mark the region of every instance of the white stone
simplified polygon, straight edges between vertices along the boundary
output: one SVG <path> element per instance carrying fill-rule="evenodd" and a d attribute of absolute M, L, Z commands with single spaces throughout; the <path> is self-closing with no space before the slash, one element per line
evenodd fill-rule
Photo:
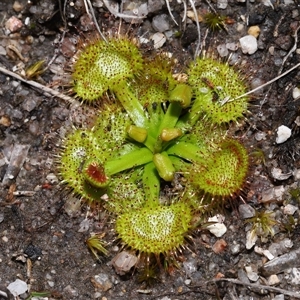
<path fill-rule="evenodd" d="M 19 279 L 16 279 L 16 280 L 8 285 L 7 288 L 11 293 L 12 295 L 16 297 L 26 292 L 28 289 L 27 283 Z"/>
<path fill-rule="evenodd" d="M 287 173 L 282 173 L 282 170 L 279 168 L 274 167 L 273 169 L 272 167 L 271 173 L 273 178 L 277 180 L 285 180 L 292 176 L 292 173 L 291 172 Z"/>
<path fill-rule="evenodd" d="M 250 280 L 254 282 L 255 282 L 259 279 L 259 275 L 255 272 L 253 271 L 251 266 L 246 266 L 245 268 L 247 275 L 247 276 L 249 279 Z"/>
<path fill-rule="evenodd" d="M 78 231 L 79 232 L 84 232 L 88 231 L 88 230 L 90 226 L 90 220 L 86 219 L 85 219 L 80 223 L 80 227 Z"/>
<path fill-rule="evenodd" d="M 263 255 L 269 259 L 267 260 L 271 260 L 275 258 L 274 256 L 270 251 L 257 246 L 255 246 L 254 249 L 255 252 L 261 255 Z"/>
<path fill-rule="evenodd" d="M 229 53 L 228 49 L 227 49 L 225 44 L 221 44 L 217 46 L 217 50 L 220 56 L 223 57 L 227 56 Z"/>
<path fill-rule="evenodd" d="M 274 259 L 275 258 L 273 254 L 268 250 L 263 250 L 263 255 L 269 259 L 270 260 Z"/>
<path fill-rule="evenodd" d="M 217 3 L 217 8 L 222 9 L 226 9 L 228 4 L 228 0 L 218 0 Z"/>
<path fill-rule="evenodd" d="M 262 4 L 264 4 L 266 6 L 271 6 L 274 10 L 274 7 L 272 3 L 271 4 L 271 0 L 262 0 Z"/>
<path fill-rule="evenodd" d="M 300 178 L 300 169 L 296 169 L 293 171 L 293 175 L 295 179 L 295 180 L 299 180 Z"/>
<path fill-rule="evenodd" d="M 266 138 L 267 134 L 264 132 L 259 132 L 261 131 L 257 132 L 255 135 L 255 138 L 257 141 L 266 140 Z"/>
<path fill-rule="evenodd" d="M 210 218 L 208 218 L 208 222 L 215 222 L 217 223 L 207 226 L 207 228 L 211 233 L 217 237 L 221 237 L 222 236 L 226 233 L 227 229 L 227 228 L 222 222 L 224 221 L 224 217 L 220 215 L 217 215 Z"/>
<path fill-rule="evenodd" d="M 240 45 L 243 53 L 246 54 L 253 54 L 257 51 L 258 47 L 257 39 L 253 36 L 251 35 L 247 35 L 239 39 Z"/>
<path fill-rule="evenodd" d="M 274 187 L 274 195 L 277 200 L 281 201 L 283 198 L 285 191 L 285 187 L 282 185 Z"/>
<path fill-rule="evenodd" d="M 286 248 L 290 248 L 289 249 L 293 247 L 294 244 L 293 244 L 292 240 L 291 240 L 287 238 L 285 239 L 280 243 Z"/>
<path fill-rule="evenodd" d="M 221 223 L 217 223 L 207 226 L 207 228 L 211 233 L 217 237 L 221 237 L 222 236 L 226 233 L 227 229 L 225 225 Z"/>
<path fill-rule="evenodd" d="M 154 44 L 154 48 L 157 49 L 161 48 L 164 44 L 166 42 L 166 38 L 164 34 L 159 32 L 158 32 L 154 34 L 153 34 L 150 39 L 152 40 Z"/>
<path fill-rule="evenodd" d="M 284 207 L 283 212 L 284 214 L 289 215 L 293 215 L 298 209 L 299 208 L 295 206 L 290 204 L 288 204 Z"/>
<path fill-rule="evenodd" d="M 296 285 L 299 285 L 300 283 L 300 269 L 298 268 L 292 268 L 292 273 L 291 271 L 292 278 L 291 282 Z"/>
<path fill-rule="evenodd" d="M 279 144 L 283 143 L 290 138 L 291 134 L 291 129 L 284 125 L 282 125 L 277 128 L 277 132 L 276 143 Z"/>
<path fill-rule="evenodd" d="M 59 182 L 58 179 L 54 173 L 49 173 L 46 177 L 47 181 L 52 184 L 57 184 Z"/>
<path fill-rule="evenodd" d="M 250 231 L 247 232 L 246 237 L 246 249 L 248 249 L 248 250 L 252 248 L 255 244 L 258 238 L 258 237 L 256 233 L 250 230 Z"/>
<path fill-rule="evenodd" d="M 226 43 L 226 46 L 228 50 L 235 51 L 238 49 L 238 44 L 233 42 L 231 43 Z"/>
<path fill-rule="evenodd" d="M 296 87 L 295 87 L 292 92 L 293 99 L 298 99 L 296 98 L 300 97 L 300 88 Z"/>
<path fill-rule="evenodd" d="M 297 126 L 300 126 L 300 116 L 297 116 L 297 117 L 294 122 Z"/>

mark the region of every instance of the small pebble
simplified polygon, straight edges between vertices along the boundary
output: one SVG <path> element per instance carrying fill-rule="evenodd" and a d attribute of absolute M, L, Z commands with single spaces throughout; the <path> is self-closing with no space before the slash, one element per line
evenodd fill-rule
<path fill-rule="evenodd" d="M 68 294 L 69 297 L 67 298 L 74 298 L 76 297 L 78 299 L 79 294 L 77 290 L 75 289 L 70 285 L 69 285 L 64 288 L 64 292 Z"/>
<path fill-rule="evenodd" d="M 251 89 L 255 89 L 261 86 L 265 83 L 263 79 L 262 81 L 262 79 L 258 77 L 254 77 L 251 81 Z M 263 88 L 260 89 L 256 92 L 253 94 L 258 95 L 263 91 Z"/>
<path fill-rule="evenodd" d="M 246 249 L 248 249 L 248 250 L 252 248 L 255 244 L 258 238 L 257 234 L 254 232 L 252 232 L 251 230 L 247 232 L 246 237 Z"/>
<path fill-rule="evenodd" d="M 11 183 L 11 180 L 15 178 L 18 174 L 24 163 L 27 156 L 28 150 L 29 152 L 30 145 L 27 145 L 15 144 L 10 157 L 10 161 L 5 174 L 2 182 L 6 185 Z"/>
<path fill-rule="evenodd" d="M 189 10 L 187 12 L 187 17 L 193 21 L 194 22 L 198 21 L 196 19 L 196 16 L 194 12 L 195 11 Z M 203 18 L 199 13 L 197 14 L 198 20 L 199 21 L 202 21 L 203 19 Z"/>
<path fill-rule="evenodd" d="M 296 98 L 300 97 L 300 88 L 296 87 L 295 87 L 292 92 L 293 99 L 298 99 Z"/>
<path fill-rule="evenodd" d="M 299 208 L 295 206 L 290 204 L 288 204 L 284 207 L 283 212 L 286 215 L 294 215 L 294 214 L 298 209 Z"/>
<path fill-rule="evenodd" d="M 255 139 L 258 141 L 266 140 L 266 135 L 268 135 L 264 132 L 257 132 L 255 135 Z"/>
<path fill-rule="evenodd" d="M 245 269 L 247 274 L 247 278 L 248 277 L 250 281 L 256 282 L 259 278 L 259 275 L 257 274 L 258 273 L 253 271 L 251 266 L 246 266 Z"/>
<path fill-rule="evenodd" d="M 253 54 L 257 51 L 258 47 L 257 40 L 254 36 L 250 35 L 247 35 L 239 39 L 240 45 L 243 53 L 245 54 L 249 54 L 249 55 Z"/>
<path fill-rule="evenodd" d="M 246 283 L 250 283 L 250 282 L 245 271 L 243 269 L 239 269 L 238 272 L 238 279 L 242 282 Z"/>
<path fill-rule="evenodd" d="M 281 201 L 283 197 L 285 190 L 284 186 L 280 185 L 279 186 L 273 187 L 269 189 L 262 191 L 261 196 L 262 196 L 260 202 L 263 203 L 267 203 L 271 201 Z"/>
<path fill-rule="evenodd" d="M 297 126 L 300 126 L 300 116 L 297 116 L 294 122 Z"/>
<path fill-rule="evenodd" d="M 277 284 L 281 282 L 280 281 L 277 275 L 274 274 L 272 275 L 268 278 L 268 285 L 272 286 Z"/>
<path fill-rule="evenodd" d="M 245 219 L 250 218 L 254 216 L 256 212 L 254 208 L 248 204 L 240 204 L 238 208 L 240 217 L 242 218 L 240 219 Z"/>
<path fill-rule="evenodd" d="M 4 115 L 0 117 L 0 125 L 2 125 L 6 127 L 9 127 L 11 124 L 11 120 L 9 116 L 5 115 Z"/>
<path fill-rule="evenodd" d="M 41 126 L 40 125 L 38 121 L 36 120 L 35 120 L 31 122 L 30 121 L 28 129 L 31 134 L 35 136 L 39 135 L 40 133 Z"/>
<path fill-rule="evenodd" d="M 228 56 L 229 52 L 227 48 L 226 49 L 226 44 L 221 44 L 217 46 L 217 50 L 219 54 L 221 57 L 225 57 Z"/>
<path fill-rule="evenodd" d="M 233 241 L 233 242 L 230 246 L 230 250 L 233 255 L 236 255 L 240 253 L 241 249 L 241 245 L 239 244 L 235 241 Z"/>
<path fill-rule="evenodd" d="M 250 35 L 254 36 L 256 38 L 258 37 L 260 33 L 260 29 L 259 26 L 256 25 L 254 26 L 249 27 L 248 32 L 246 32 Z"/>
<path fill-rule="evenodd" d="M 17 298 L 19 298 L 16 296 L 18 296 L 25 293 L 28 289 L 27 283 L 19 279 L 16 279 L 16 280 L 8 285 L 7 288 L 11 293 L 11 294 Z"/>
<path fill-rule="evenodd" d="M 183 282 L 187 285 L 189 285 L 191 283 L 191 279 L 188 279 Z"/>
<path fill-rule="evenodd" d="M 50 173 L 46 176 L 46 180 L 51 184 L 57 184 L 59 181 L 57 177 L 54 173 Z"/>
<path fill-rule="evenodd" d="M 19 12 L 23 9 L 23 5 L 18 1 L 15 1 L 13 5 L 13 7 L 14 11 Z"/>
<path fill-rule="evenodd" d="M 298 9 L 294 9 L 292 12 L 292 17 L 293 19 L 298 17 L 299 15 L 299 10 Z"/>
<path fill-rule="evenodd" d="M 214 262 L 210 262 L 208 265 L 208 270 L 211 271 L 217 267 L 217 266 Z"/>
<path fill-rule="evenodd" d="M 291 282 L 296 285 L 300 285 L 300 269 L 298 268 L 293 268 L 292 271 L 292 278 Z"/>
<path fill-rule="evenodd" d="M 296 169 L 293 171 L 293 175 L 295 179 L 296 180 L 300 180 L 300 169 Z"/>
<path fill-rule="evenodd" d="M 274 56 L 275 48 L 274 46 L 270 46 L 269 48 L 269 52 L 272 56 L 273 54 Z"/>
<path fill-rule="evenodd" d="M 154 16 L 152 20 L 152 26 L 155 31 L 161 32 L 161 33 L 170 29 L 170 25 L 169 16 L 165 14 L 161 14 L 161 15 Z"/>
<path fill-rule="evenodd" d="M 224 252 L 225 248 L 226 250 L 227 245 L 226 241 L 223 239 L 219 239 L 221 240 L 216 241 L 214 245 L 212 246 L 212 250 L 217 254 Z"/>
<path fill-rule="evenodd" d="M 221 237 L 222 236 L 226 233 L 227 229 L 225 225 L 222 223 L 214 223 L 216 224 L 208 225 L 207 228 L 211 233 L 217 237 Z M 216 216 L 214 217 L 210 218 L 209 217 L 208 222 L 218 222 L 218 220 Z"/>
<path fill-rule="evenodd" d="M 103 273 L 100 273 L 100 274 L 93 276 L 91 280 L 95 288 L 97 288 L 103 291 L 107 291 L 112 288 L 113 285 L 109 278 L 107 274 Z"/>
<path fill-rule="evenodd" d="M 220 9 L 226 9 L 228 5 L 228 0 L 218 0 L 217 3 L 217 8 Z"/>
<path fill-rule="evenodd" d="M 236 51 L 238 48 L 238 44 L 236 43 L 231 42 L 233 43 L 226 43 L 226 48 L 231 51 Z"/>
<path fill-rule="evenodd" d="M 86 219 L 84 219 L 80 224 L 79 226 L 81 227 L 79 229 L 78 232 L 84 232 L 88 231 L 88 230 L 90 226 L 90 220 Z"/>
<path fill-rule="evenodd" d="M 23 109 L 27 111 L 27 112 L 31 112 L 32 110 L 36 108 L 37 103 L 36 99 L 32 98 L 33 97 L 28 97 L 23 103 L 22 105 Z"/>
<path fill-rule="evenodd" d="M 152 40 L 154 44 L 154 48 L 157 49 L 161 48 L 164 44 L 166 42 L 166 38 L 164 34 L 159 32 L 158 32 L 154 34 L 153 34 L 150 39 Z"/>
<path fill-rule="evenodd" d="M 148 12 L 151 13 L 160 11 L 165 3 L 164 1 L 158 0 L 149 0 L 147 1 L 148 5 Z"/>
<path fill-rule="evenodd" d="M 12 33 L 17 31 L 21 29 L 23 25 L 22 21 L 17 18 L 18 17 L 13 16 L 11 17 L 6 21 L 5 25 L 6 29 L 8 29 L 11 33 L 12 31 Z"/>
<path fill-rule="evenodd" d="M 52 281 L 47 281 L 47 282 L 50 287 L 54 287 L 55 283 Z"/>
<path fill-rule="evenodd" d="M 280 255 L 284 253 L 282 245 L 279 243 L 272 243 L 269 247 L 269 249 L 268 250 L 271 255 L 271 258 L 273 255 L 273 258 L 269 260 L 275 259 L 274 258 L 279 256 Z M 265 254 L 263 253 L 259 253 L 259 250 L 262 248 L 258 248 L 257 247 L 256 252 L 260 254 Z"/>
<path fill-rule="evenodd" d="M 81 200 L 79 198 L 73 197 L 69 197 L 71 198 L 68 198 L 64 206 L 64 208 L 66 212 L 70 217 L 74 217 L 76 213 L 80 210 L 81 204 Z"/>
<path fill-rule="evenodd" d="M 112 259 L 112 265 L 114 266 L 116 273 L 120 275 L 124 275 L 128 272 L 129 272 L 132 267 L 136 264 L 138 260 L 137 256 L 134 255 L 126 251 L 123 251 L 119 253 Z"/>
<path fill-rule="evenodd" d="M 271 7 L 274 9 L 274 7 L 271 1 L 272 0 L 263 0 L 261 1 L 262 3 L 263 4 L 266 6 Z"/>
<path fill-rule="evenodd" d="M 274 167 L 274 168 L 271 169 L 271 173 L 273 178 L 277 180 L 285 180 L 292 176 L 292 172 L 286 173 L 282 173 L 282 170 L 279 168 Z"/>
<path fill-rule="evenodd" d="M 197 264 L 195 259 L 190 259 L 190 260 L 183 262 L 183 265 L 186 275 L 190 277 L 193 273 L 197 271 Z"/>
<path fill-rule="evenodd" d="M 6 49 L 4 47 L 0 45 L 0 55 L 6 56 L 7 54 Z"/>
<path fill-rule="evenodd" d="M 293 247 L 293 243 L 292 240 L 288 239 L 290 238 L 285 238 L 282 242 L 281 240 L 281 244 L 286 248 L 291 249 Z"/>
<path fill-rule="evenodd" d="M 254 250 L 255 252 L 261 255 L 263 255 L 269 259 L 267 260 L 271 260 L 274 259 L 274 255 L 268 250 L 266 250 L 260 247 L 256 246 L 255 245 Z"/>
<path fill-rule="evenodd" d="M 277 132 L 276 143 L 279 144 L 283 143 L 290 138 L 291 134 L 291 129 L 288 127 L 284 125 L 282 125 L 277 128 Z"/>

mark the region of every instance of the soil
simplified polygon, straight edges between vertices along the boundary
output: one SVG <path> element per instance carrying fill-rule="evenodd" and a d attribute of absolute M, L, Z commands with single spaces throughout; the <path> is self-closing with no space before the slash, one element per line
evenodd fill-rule
<path fill-rule="evenodd" d="M 300 281 L 296 280 L 300 270 L 299 258 L 277 274 L 278 282 L 272 284 L 269 275 L 264 275 L 260 268 L 268 260 L 254 248 L 246 249 L 246 236 L 249 226 L 241 216 L 241 204 L 247 203 L 258 211 L 268 209 L 275 212 L 276 220 L 280 219 L 274 230 L 275 235 L 259 238 L 255 245 L 264 249 L 288 239 L 292 246 L 283 252 L 291 252 L 299 248 L 299 229 L 298 220 L 300 164 L 299 159 L 299 128 L 300 100 L 293 97 L 293 90 L 299 85 L 300 71 L 296 68 L 292 72 L 253 94 L 246 121 L 240 123 L 234 134 L 240 138 L 254 156 L 242 199 L 233 208 L 222 212 L 227 231 L 222 237 L 227 246 L 219 253 L 213 252 L 213 244 L 221 239 L 204 230 L 196 231 L 191 249 L 183 251 L 178 269 L 171 270 L 167 273 L 161 272 L 154 284 L 148 286 L 138 280 L 138 271 L 134 270 L 122 276 L 118 275 L 110 263 L 120 249 L 113 242 L 108 246 L 110 255 L 98 262 L 88 249 L 85 242 L 92 232 L 105 232 L 109 235 L 111 228 L 105 215 L 94 216 L 61 186 L 55 163 L 61 137 L 79 119 L 82 124 L 82 108 L 74 107 L 62 99 L 53 96 L 0 72 L 0 273 L 0 291 L 7 293 L 7 286 L 18 278 L 30 284 L 30 291 L 19 296 L 22 300 L 30 296 L 30 292 L 48 292 L 47 299 L 260 299 L 296 299 Z M 218 55 L 217 47 L 229 43 L 238 44 L 239 39 L 247 34 L 249 26 L 259 26 L 258 49 L 254 54 L 243 54 L 240 46 L 225 57 L 235 64 L 249 83 L 249 88 L 253 88 L 272 79 L 299 63 L 300 49 L 297 36 L 300 23 L 300 8 L 296 1 L 244 1 L 229 0 L 225 9 L 218 9 L 219 1 L 212 1 L 211 6 L 206 1 L 195 1 L 200 17 L 213 9 L 227 17 L 219 30 L 207 30 L 207 24 L 200 22 L 203 51 Z M 35 62 L 42 60 L 52 64 L 45 72 L 30 79 L 49 85 L 55 83 L 64 63 L 74 54 L 78 37 L 84 37 L 94 30 L 93 24 L 86 18 L 84 6 L 78 6 L 79 2 L 46 0 L 36 1 L 19 1 L 21 9 L 17 9 L 13 1 L 5 0 L 0 3 L 0 66 L 18 73 Z M 179 22 L 178 26 L 169 18 L 171 34 L 162 48 L 156 50 L 151 42 L 142 46 L 146 52 L 165 51 L 173 53 L 182 69 L 193 59 L 197 38 L 197 29 L 194 21 L 188 18 L 186 24 Z M 147 38 L 156 31 L 150 25 L 155 16 L 168 13 L 166 5 L 162 2 L 139 23 L 131 24 L 113 16 L 101 1 L 94 1 L 94 10 L 103 32 L 127 32 L 131 36 L 142 36 Z M 276 144 L 276 130 L 282 124 L 292 129 L 292 136 L 282 144 Z M 18 17 L 23 23 L 15 33 L 8 33 L 5 22 L 12 16 Z M 170 3 L 174 17 L 180 22 L 183 12 L 183 4 L 172 0 Z M 295 206 L 297 211 L 290 215 L 283 213 L 288 204 Z M 0 299 L 14 299 L 13 295 L 0 294 Z M 250 287 L 253 282 L 264 285 L 261 289 Z M 256 281 L 251 276 L 245 267 L 252 267 Z M 274 176 L 274 167 L 283 173 Z M 11 170 L 12 177 L 7 177 L 9 165 Z M 239 283 L 232 281 L 224 279 L 238 279 Z M 89 222 L 84 224 L 87 215 Z"/>

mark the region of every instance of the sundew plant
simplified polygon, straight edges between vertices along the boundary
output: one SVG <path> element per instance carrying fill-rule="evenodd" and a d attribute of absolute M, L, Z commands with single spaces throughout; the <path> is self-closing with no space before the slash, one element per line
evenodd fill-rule
<path fill-rule="evenodd" d="M 112 218 L 116 235 L 124 247 L 137 253 L 140 258 L 161 257 L 176 259 L 177 251 L 184 247 L 191 234 L 199 225 L 199 216 L 204 215 L 212 209 L 216 203 L 237 196 L 244 185 L 248 169 L 248 154 L 243 145 L 236 139 L 228 135 L 228 128 L 242 119 L 247 110 L 248 97 L 236 98 L 245 93 L 246 87 L 238 72 L 225 63 L 209 58 L 199 58 L 192 62 L 186 70 L 187 81 L 177 81 L 173 73 L 174 64 L 172 60 L 161 54 L 152 59 L 144 57 L 138 47 L 130 40 L 124 39 L 112 39 L 107 42 L 97 39 L 90 40 L 76 55 L 72 67 L 72 90 L 86 105 L 100 101 L 98 116 L 91 128 L 76 129 L 68 135 L 64 141 L 59 160 L 59 170 L 65 184 L 90 205 L 101 203 L 101 209 L 106 209 Z M 172 194 L 166 194 L 166 187 L 173 188 Z"/>

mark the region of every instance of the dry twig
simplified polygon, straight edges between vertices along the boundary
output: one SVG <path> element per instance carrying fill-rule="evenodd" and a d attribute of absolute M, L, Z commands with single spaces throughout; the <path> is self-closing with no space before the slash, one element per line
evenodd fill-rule
<path fill-rule="evenodd" d="M 70 103 L 73 103 L 77 101 L 73 98 L 57 91 L 51 88 L 34 81 L 25 79 L 19 75 L 0 66 L 0 72 L 1 72 L 14 78 L 31 86 L 39 89 L 43 92 L 59 98 Z"/>
<path fill-rule="evenodd" d="M 216 279 L 211 282 L 219 282 L 224 281 L 232 283 L 237 285 L 241 285 L 249 287 L 255 289 L 259 291 L 264 289 L 269 291 L 272 292 L 282 294 L 293 297 L 299 299 L 300 299 L 300 294 L 296 292 L 293 292 L 279 288 L 271 286 L 264 285 L 253 283 L 246 283 L 241 281 L 237 279 L 229 278 L 219 278 L 221 279 Z"/>

